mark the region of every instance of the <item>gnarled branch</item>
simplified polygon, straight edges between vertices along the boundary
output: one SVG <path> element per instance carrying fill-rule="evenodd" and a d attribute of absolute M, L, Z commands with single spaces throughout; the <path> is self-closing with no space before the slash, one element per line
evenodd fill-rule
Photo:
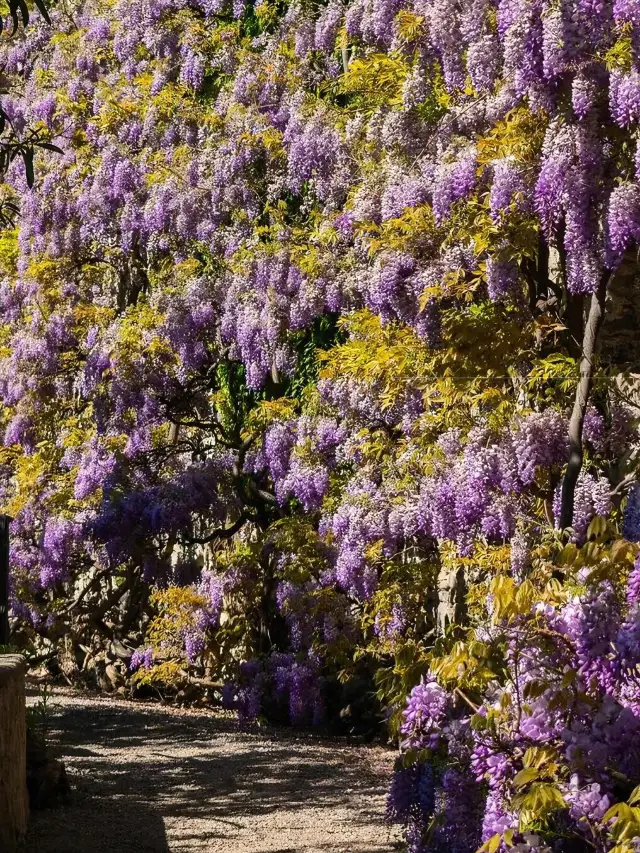
<path fill-rule="evenodd" d="M 227 527 L 217 528 L 207 535 L 203 537 L 194 537 L 183 535 L 181 538 L 185 544 L 206 544 L 217 539 L 227 539 L 236 534 L 249 519 L 246 514 L 241 514 L 234 523 Z"/>

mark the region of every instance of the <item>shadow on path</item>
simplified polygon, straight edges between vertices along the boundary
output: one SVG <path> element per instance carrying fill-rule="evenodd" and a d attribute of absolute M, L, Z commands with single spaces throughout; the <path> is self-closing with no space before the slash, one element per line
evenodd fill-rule
<path fill-rule="evenodd" d="M 111 851 L 119 853 L 170 853 L 162 816 L 140 803 L 130 803 L 125 799 L 106 799 L 76 798 L 72 805 L 63 810 L 37 812 L 31 815 L 29 838 L 23 849 L 29 853 L 104 853 Z"/>
<path fill-rule="evenodd" d="M 74 791 L 72 805 L 64 810 L 34 814 L 24 853 L 201 853 L 330 853 L 388 853 L 397 848 L 382 820 L 385 788 L 393 756 L 381 749 L 352 747 L 286 732 L 239 733 L 234 720 L 205 713 L 182 713 L 124 702 L 109 702 L 66 694 L 53 724 L 52 743 L 66 763 Z"/>

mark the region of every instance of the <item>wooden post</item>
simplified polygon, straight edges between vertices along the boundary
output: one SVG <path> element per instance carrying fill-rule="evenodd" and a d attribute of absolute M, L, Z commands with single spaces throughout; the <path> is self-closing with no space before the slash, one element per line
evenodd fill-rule
<path fill-rule="evenodd" d="M 11 520 L 9 516 L 5 515 L 0 515 L 0 646 L 9 644 L 9 558 L 9 525 Z"/>
<path fill-rule="evenodd" d="M 26 779 L 26 723 L 25 700 L 25 659 L 18 655 L 0 655 L 0 852 L 5 853 L 14 853 L 20 840 L 26 832 L 28 815 L 28 797 Z"/>

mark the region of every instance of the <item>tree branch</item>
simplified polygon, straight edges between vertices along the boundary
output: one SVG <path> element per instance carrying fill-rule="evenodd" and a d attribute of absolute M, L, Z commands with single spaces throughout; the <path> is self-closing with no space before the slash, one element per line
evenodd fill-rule
<path fill-rule="evenodd" d="M 81 603 L 85 597 L 108 573 L 107 568 L 99 571 L 72 602 L 64 609 L 63 613 L 73 613 Z"/>
<path fill-rule="evenodd" d="M 217 539 L 226 539 L 230 538 L 238 532 L 248 519 L 247 514 L 241 514 L 237 520 L 230 526 L 216 529 L 204 537 L 192 537 L 184 535 L 181 538 L 184 543 L 189 544 L 206 544 Z"/>
<path fill-rule="evenodd" d="M 573 522 L 575 490 L 583 462 L 583 445 L 582 438 L 584 419 L 592 387 L 595 361 L 599 335 L 605 315 L 605 305 L 608 288 L 613 275 L 608 269 L 601 277 L 597 291 L 592 295 L 588 318 L 584 330 L 580 363 L 580 376 L 576 391 L 575 401 L 569 425 L 569 440 L 570 450 L 567 468 L 563 481 L 560 520 L 561 529 L 570 528 Z"/>

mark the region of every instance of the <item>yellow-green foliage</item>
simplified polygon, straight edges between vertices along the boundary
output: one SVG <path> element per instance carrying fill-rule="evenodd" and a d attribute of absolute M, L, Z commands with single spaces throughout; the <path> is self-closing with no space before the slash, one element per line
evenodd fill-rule
<path fill-rule="evenodd" d="M 533 551 L 533 567 L 527 579 L 520 583 L 501 571 L 487 582 L 471 587 L 469 598 L 471 605 L 479 610 L 483 599 L 490 619 L 480 641 L 472 629 L 464 639 L 441 639 L 428 660 L 430 671 L 475 711 L 474 696 L 483 696 L 490 685 L 504 684 L 518 669 L 517 658 L 506 668 L 507 648 L 499 649 L 510 628 L 518 629 L 520 641 L 543 658 L 568 641 L 566 636 L 553 630 L 536 609 L 541 605 L 558 608 L 600 581 L 607 580 L 623 600 L 626 579 L 637 554 L 637 546 L 617 538 L 615 526 L 603 518 L 596 518 L 590 523 L 586 545 L 562 544 L 551 536 Z M 514 795 L 512 806 L 519 817 L 519 832 L 534 830 L 566 805 L 558 783 L 567 781 L 566 759 L 559 743 L 529 747 L 521 757 L 522 768 L 513 779 Z M 528 681 L 521 695 L 516 681 L 512 690 L 501 690 L 499 702 L 472 716 L 471 725 L 479 731 L 508 731 L 511 725 L 516 726 L 520 715 L 531 711 L 530 703 L 551 686 L 542 674 L 538 679 Z M 630 853 L 628 843 L 638 829 L 638 792 L 637 788 L 627 802 L 616 805 L 602 819 L 602 828 L 614 817 L 619 818 L 612 831 L 620 853 Z M 555 685 L 554 701 L 560 709 L 585 698 L 578 688 L 578 673 L 568 668 Z M 511 830 L 505 834 L 492 837 L 482 847 L 482 851 L 497 851 L 502 843 L 512 847 L 515 831 Z M 517 648 L 508 650 L 511 657 L 518 654 Z"/>
<path fill-rule="evenodd" d="M 631 71 L 634 59 L 634 50 L 632 41 L 633 29 L 633 25 L 629 22 L 620 26 L 618 37 L 613 45 L 606 53 L 605 60 L 607 67 L 611 70 L 619 70 L 627 73 Z"/>
<path fill-rule="evenodd" d="M 0 232 L 0 271 L 3 275 L 8 277 L 13 275 L 16 265 L 18 257 L 18 231 L 14 229 L 5 229 Z M 4 190 L 9 191 L 9 188 L 0 186 L 0 191 Z"/>
<path fill-rule="evenodd" d="M 262 401 L 250 412 L 245 433 L 245 438 L 254 437 L 260 435 L 272 424 L 278 421 L 285 421 L 295 416 L 297 412 L 298 401 L 287 398 L 281 397 L 272 401 Z"/>
<path fill-rule="evenodd" d="M 438 244 L 444 242 L 445 236 L 436 226 L 431 205 L 418 205 L 405 208 L 402 216 L 387 220 L 380 225 L 368 222 L 359 224 L 358 231 L 368 236 L 368 248 L 369 254 L 372 259 L 391 250 L 400 252 L 423 251 L 433 251 Z"/>
<path fill-rule="evenodd" d="M 175 687 L 185 680 L 186 674 L 183 665 L 179 662 L 172 660 L 167 660 L 156 664 L 149 668 L 141 668 L 134 673 L 133 680 L 140 685 L 155 686 L 153 685 Z"/>
<path fill-rule="evenodd" d="M 194 629 L 199 613 L 207 604 L 206 599 L 192 587 L 181 587 L 171 586 L 165 589 L 157 589 L 152 595 L 150 601 L 157 613 L 147 627 L 146 640 L 153 653 L 153 664 L 150 668 L 141 667 L 135 673 L 134 680 L 141 684 L 156 684 L 174 686 L 186 679 L 185 669 L 186 661 L 184 647 L 184 635 Z"/>
<path fill-rule="evenodd" d="M 406 61 L 400 56 L 378 53 L 356 58 L 349 63 L 347 73 L 341 76 L 336 84 L 337 89 L 345 94 L 357 96 L 354 105 L 361 109 L 372 111 L 383 104 L 394 105 L 401 103 L 402 86 L 409 70 Z"/>
<path fill-rule="evenodd" d="M 603 826 L 611 826 L 611 833 L 616 844 L 610 849 L 610 853 L 634 853 L 637 846 L 637 839 L 640 835 L 640 785 L 633 790 L 626 803 L 616 803 L 604 815 L 601 822 Z"/>
<path fill-rule="evenodd" d="M 531 332 L 519 322 L 516 313 L 501 306 L 486 304 L 444 312 L 441 346 L 433 351 L 409 328 L 392 324 L 382 325 L 378 317 L 367 311 L 360 311 L 341 320 L 342 327 L 350 334 L 347 341 L 322 355 L 323 367 L 322 378 L 349 376 L 365 385 L 374 387 L 383 409 L 392 407 L 409 388 L 423 390 L 426 412 L 423 421 L 425 436 L 435 437 L 447 428 L 468 426 L 473 416 L 481 412 L 487 414 L 491 426 L 502 426 L 514 413 L 514 399 L 507 393 L 514 383 L 512 352 L 525 346 Z"/>
<path fill-rule="evenodd" d="M 151 597 L 151 604 L 157 608 L 158 614 L 150 623 L 147 633 L 147 637 L 153 649 L 163 656 L 182 655 L 183 644 L 182 639 L 185 632 L 193 628 L 199 610 L 206 606 L 206 599 L 191 587 L 181 587 L 171 586 L 165 589 L 160 589 L 154 592 Z"/>

